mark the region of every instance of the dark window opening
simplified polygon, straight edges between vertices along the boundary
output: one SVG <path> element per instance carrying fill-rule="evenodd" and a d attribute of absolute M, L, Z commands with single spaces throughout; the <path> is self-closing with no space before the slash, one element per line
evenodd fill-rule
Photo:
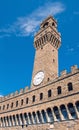
<path fill-rule="evenodd" d="M 40 93 L 40 100 L 44 99 L 43 98 L 43 93 Z"/>
<path fill-rule="evenodd" d="M 60 85 L 57 89 L 57 91 L 58 95 L 62 93 L 61 88 L 61 87 Z"/>
<path fill-rule="evenodd" d="M 33 95 L 32 100 L 34 103 L 35 101 L 35 95 Z"/>
<path fill-rule="evenodd" d="M 28 98 L 26 98 L 26 104 L 28 104 Z"/>
<path fill-rule="evenodd" d="M 73 86 L 72 83 L 68 83 L 68 91 L 72 91 L 73 90 Z"/>
<path fill-rule="evenodd" d="M 52 93 L 50 89 L 48 92 L 48 97 L 52 97 L 51 96 Z"/>

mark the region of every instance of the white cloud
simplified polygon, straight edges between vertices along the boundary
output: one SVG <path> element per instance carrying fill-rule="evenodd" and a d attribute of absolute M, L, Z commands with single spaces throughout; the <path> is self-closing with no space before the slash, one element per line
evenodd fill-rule
<path fill-rule="evenodd" d="M 11 25 L 10 25 L 6 28 L 0 29 L 0 34 L 4 35 L 4 37 L 6 33 L 8 35 L 15 34 L 17 36 L 25 36 L 32 35 L 36 32 L 39 25 L 42 20 L 50 15 L 51 15 L 53 16 L 58 14 L 64 11 L 65 9 L 64 5 L 62 3 L 58 2 L 53 3 L 49 2 L 50 3 L 47 3 L 43 6 L 40 7 L 33 12 L 31 13 L 33 14 L 27 15 L 29 16 L 17 18 L 17 21 L 15 22 Z"/>
<path fill-rule="evenodd" d="M 3 97 L 3 95 L 0 95 L 0 97 Z"/>

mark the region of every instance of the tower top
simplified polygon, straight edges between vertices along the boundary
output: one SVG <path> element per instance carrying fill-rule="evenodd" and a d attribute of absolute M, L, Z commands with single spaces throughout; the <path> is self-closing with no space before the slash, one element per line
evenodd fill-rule
<path fill-rule="evenodd" d="M 49 25 L 52 26 L 56 28 L 57 26 L 57 21 L 51 16 L 49 16 L 40 24 L 40 28 L 44 28 Z"/>
<path fill-rule="evenodd" d="M 57 21 L 51 16 L 47 17 L 40 25 L 40 29 L 36 34 L 34 40 L 34 46 L 36 49 L 43 48 L 44 45 L 48 43 L 52 44 L 57 50 L 60 46 L 61 44 L 61 38 L 60 34 L 57 29 Z"/>

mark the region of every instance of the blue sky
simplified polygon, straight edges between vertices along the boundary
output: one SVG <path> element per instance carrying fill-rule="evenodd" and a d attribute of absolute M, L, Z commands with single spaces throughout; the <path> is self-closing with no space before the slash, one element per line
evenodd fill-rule
<path fill-rule="evenodd" d="M 27 0 L 0 0 L 0 95 L 6 95 L 16 91 L 17 89 L 18 91 L 22 88 L 25 88 L 26 86 L 30 86 L 32 72 L 33 68 L 33 64 L 34 60 L 35 50 L 33 46 L 34 35 L 37 31 L 39 29 L 39 25 L 41 21 L 50 15 L 52 15 L 58 22 L 58 29 L 61 34 L 62 41 L 62 45 L 60 49 L 59 50 L 59 73 L 66 68 L 69 73 L 71 66 L 77 64 L 79 68 L 79 18 L 79 0 L 59 0 Z"/>

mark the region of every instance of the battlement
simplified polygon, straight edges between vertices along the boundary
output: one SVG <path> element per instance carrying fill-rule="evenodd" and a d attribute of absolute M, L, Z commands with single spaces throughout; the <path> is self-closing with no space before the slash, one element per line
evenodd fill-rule
<path fill-rule="evenodd" d="M 27 86 L 23 89 L 18 90 L 20 91 L 15 91 L 15 92 L 5 96 L 1 97 L 0 98 L 0 102 L 4 101 L 11 98 L 18 96 L 25 93 L 29 91 L 29 87 Z"/>
<path fill-rule="evenodd" d="M 0 102 L 4 101 L 11 98 L 18 96 L 22 94 L 24 94 L 32 90 L 28 88 L 30 87 L 26 86 L 24 89 L 20 89 L 20 91 L 15 91 L 15 92 L 3 97 L 0 97 Z M 60 72 L 60 76 L 53 80 L 56 81 L 60 79 L 62 79 L 66 77 L 76 73 L 79 72 L 79 67 L 78 69 L 77 65 L 73 65 L 75 66 L 71 66 L 71 70 L 68 74 L 67 70 L 64 70 Z"/>

